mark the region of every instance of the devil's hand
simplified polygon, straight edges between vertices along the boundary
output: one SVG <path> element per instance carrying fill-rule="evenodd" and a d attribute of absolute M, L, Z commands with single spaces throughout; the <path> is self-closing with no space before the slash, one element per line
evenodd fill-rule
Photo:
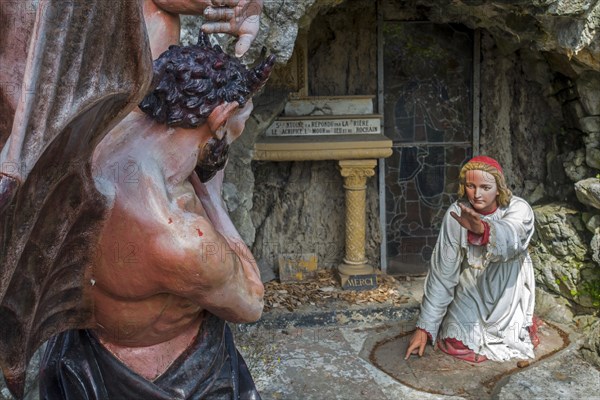
<path fill-rule="evenodd" d="M 213 0 L 214 5 L 204 10 L 204 15 L 209 22 L 205 23 L 201 28 L 208 33 L 215 33 L 219 32 L 232 34 L 238 37 L 235 49 L 235 55 L 239 57 L 243 56 L 250 46 L 258 34 L 260 26 L 259 20 L 263 5 L 263 0 L 241 0 L 221 1 Z M 214 7 L 219 3 L 225 3 L 224 7 Z"/>

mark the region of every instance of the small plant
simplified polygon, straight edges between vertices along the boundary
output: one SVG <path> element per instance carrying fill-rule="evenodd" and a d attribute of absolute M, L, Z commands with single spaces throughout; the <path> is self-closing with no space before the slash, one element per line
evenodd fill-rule
<path fill-rule="evenodd" d="M 592 306 L 600 310 L 600 279 L 595 279 L 595 280 L 584 282 L 583 286 L 582 293 L 587 295 L 591 298 Z"/>
<path fill-rule="evenodd" d="M 570 295 L 574 298 L 585 296 L 589 297 L 593 307 L 597 308 L 600 312 L 600 279 L 595 279 L 590 281 L 586 281 L 581 284 L 579 290 L 574 288 L 569 290 Z M 566 285 L 568 281 L 568 277 L 564 275 L 555 279 L 555 283 L 558 285 L 564 284 Z"/>

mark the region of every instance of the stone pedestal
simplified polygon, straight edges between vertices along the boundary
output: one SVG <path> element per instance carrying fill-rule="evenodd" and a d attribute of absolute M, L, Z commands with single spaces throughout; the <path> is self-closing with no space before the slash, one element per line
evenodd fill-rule
<path fill-rule="evenodd" d="M 365 256 L 366 222 L 366 184 L 368 178 L 374 176 L 377 160 L 364 159 L 362 160 L 343 160 L 339 161 L 340 172 L 344 180 L 344 185 L 346 201 L 345 256 L 338 268 L 342 285 L 345 289 L 376 287 L 376 281 L 373 268 L 369 263 Z"/>

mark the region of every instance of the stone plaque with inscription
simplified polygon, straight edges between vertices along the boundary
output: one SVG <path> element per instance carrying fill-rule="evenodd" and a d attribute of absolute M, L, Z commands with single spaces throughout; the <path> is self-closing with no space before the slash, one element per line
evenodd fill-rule
<path fill-rule="evenodd" d="M 342 275 L 341 284 L 343 289 L 348 290 L 354 290 L 358 291 L 363 290 L 369 290 L 377 288 L 378 284 L 377 279 L 377 274 L 368 274 L 366 275 L 353 275 L 346 277 Z"/>
<path fill-rule="evenodd" d="M 377 134 L 381 134 L 381 117 L 378 115 L 352 115 L 350 116 L 326 116 L 318 117 L 314 116 L 306 117 L 282 117 L 273 122 L 266 132 L 266 136 L 304 136 L 327 135 Z"/>

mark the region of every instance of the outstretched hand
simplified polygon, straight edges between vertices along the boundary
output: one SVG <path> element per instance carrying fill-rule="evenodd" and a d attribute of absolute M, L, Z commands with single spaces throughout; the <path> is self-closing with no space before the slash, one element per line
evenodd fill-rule
<path fill-rule="evenodd" d="M 212 5 L 204 10 L 204 15 L 207 21 L 202 27 L 203 31 L 207 33 L 227 33 L 237 36 L 238 40 L 235 47 L 235 53 L 236 57 L 240 57 L 244 55 L 257 35 L 260 27 L 259 21 L 263 6 L 263 0 L 212 0 Z"/>
<path fill-rule="evenodd" d="M 450 212 L 451 216 L 463 227 L 468 230 L 478 235 L 483 234 L 485 229 L 483 223 L 479 214 L 474 210 L 459 202 L 459 206 L 461 210 L 461 214 L 460 216 L 454 212 Z"/>

